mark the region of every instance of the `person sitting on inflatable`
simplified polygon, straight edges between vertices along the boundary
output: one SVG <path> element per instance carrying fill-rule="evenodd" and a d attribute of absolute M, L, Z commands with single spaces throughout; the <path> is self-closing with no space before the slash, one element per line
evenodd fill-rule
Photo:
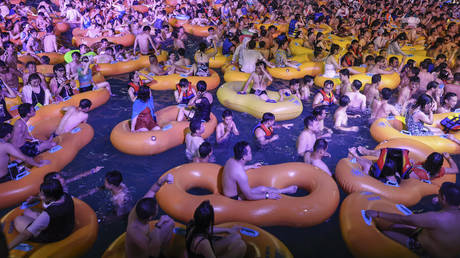
<path fill-rule="evenodd" d="M 70 80 L 67 76 L 65 68 L 66 67 L 62 64 L 57 64 L 53 66 L 54 77 L 51 79 L 50 83 L 50 87 L 52 95 L 53 95 L 58 102 L 63 101 L 68 99 L 72 96 L 74 95 L 74 89 L 76 89 L 76 85 L 74 80 Z"/>
<path fill-rule="evenodd" d="M 79 92 L 81 93 L 98 89 L 103 88 L 107 89 L 107 90 L 112 96 L 111 88 L 109 82 L 105 81 L 97 83 L 94 82 L 93 78 L 92 69 L 90 66 L 92 62 L 89 60 L 88 56 L 83 56 L 81 59 L 81 65 L 77 68 L 78 79 L 80 87 L 79 88 Z"/>
<path fill-rule="evenodd" d="M 214 226 L 214 210 L 209 201 L 203 201 L 195 210 L 193 218 L 187 225 L 185 238 L 186 240 L 186 247 L 187 257 L 244 257 L 246 252 L 247 245 L 242 239 L 239 233 L 239 229 L 236 225 L 232 228 L 219 228 Z M 228 233 L 224 236 L 216 236 L 213 234 L 220 234 L 222 233 Z"/>
<path fill-rule="evenodd" d="M 131 100 L 133 103 L 136 99 L 138 94 L 139 89 L 147 83 L 156 83 L 156 80 L 147 74 L 142 74 L 148 79 L 146 80 L 142 80 L 139 75 L 139 71 L 134 71 L 136 72 L 131 72 L 129 75 L 129 80 L 128 87 L 129 85 L 128 94 Z"/>
<path fill-rule="evenodd" d="M 392 226 L 383 231 L 385 235 L 402 245 L 421 257 L 457 257 L 460 252 L 460 246 L 455 239 L 460 239 L 460 212 L 459 208 L 460 202 L 460 187 L 451 182 L 444 182 L 439 190 L 438 198 L 441 205 L 441 210 L 408 215 L 409 216 L 373 210 L 368 210 L 364 213 L 369 217 L 374 218 L 378 218 L 385 221 L 387 225 L 389 221 Z"/>
<path fill-rule="evenodd" d="M 235 144 L 234 149 L 234 157 L 229 159 L 224 166 L 222 177 L 223 195 L 224 195 L 234 200 L 259 200 L 268 199 L 277 200 L 281 198 L 280 194 L 293 193 L 297 192 L 297 186 L 293 185 L 285 188 L 279 189 L 271 187 L 259 186 L 252 188 L 249 186 L 248 177 L 245 170 L 259 168 L 262 163 L 256 163 L 252 165 L 246 165 L 246 163 L 252 160 L 252 155 L 251 148 L 248 142 L 242 141 Z"/>
<path fill-rule="evenodd" d="M 40 196 L 44 209 L 42 212 L 38 212 L 30 210 L 26 210 L 22 216 L 19 216 L 14 219 L 14 225 L 16 229 L 20 234 L 9 243 L 8 247 L 10 250 L 22 242 L 28 240 L 34 242 L 56 242 L 66 238 L 68 236 L 73 232 L 75 224 L 74 203 L 72 198 L 69 194 L 65 193 L 59 181 L 55 179 L 50 179 L 49 181 L 45 181 L 40 186 Z"/>
<path fill-rule="evenodd" d="M 237 93 L 240 94 L 246 94 L 249 86 L 252 83 L 251 91 L 250 89 L 249 94 L 254 94 L 264 101 L 271 103 L 276 103 L 276 101 L 268 98 L 266 90 L 268 83 L 273 81 L 272 76 L 267 72 L 265 63 L 259 60 L 256 65 L 256 70 L 252 73 L 249 78 L 246 82 L 242 90 Z"/>
<path fill-rule="evenodd" d="M 197 95 L 195 90 L 187 79 L 183 78 L 182 78 L 176 86 L 176 90 L 174 91 L 174 95 L 175 99 L 178 104 L 183 104 L 187 105 L 192 98 L 193 98 Z"/>
<path fill-rule="evenodd" d="M 146 86 L 141 86 L 138 92 L 138 96 L 134 102 L 133 105 L 131 120 L 131 132 L 142 132 L 154 130 L 160 130 L 159 124 L 157 124 L 155 112 L 154 107 L 153 97 L 152 97 L 150 88 Z"/>
<path fill-rule="evenodd" d="M 315 108 L 315 107 L 325 105 L 330 106 L 334 104 L 337 104 L 337 100 L 334 95 L 332 91 L 332 90 L 334 86 L 334 82 L 331 80 L 327 80 L 324 82 L 324 86 L 322 90 L 321 88 L 318 93 L 315 96 L 313 100 L 312 107 Z"/>
<path fill-rule="evenodd" d="M 289 129 L 294 125 L 292 124 L 291 124 L 274 125 L 275 121 L 275 115 L 269 112 L 263 114 L 261 122 L 256 126 L 254 130 L 254 134 L 257 140 L 260 145 L 264 145 L 274 141 L 278 139 L 280 137 L 276 134 L 274 134 L 274 129 L 283 127 L 287 129 Z"/>
<path fill-rule="evenodd" d="M 350 103 L 350 99 L 347 95 L 343 95 L 342 97 L 341 95 L 339 102 L 339 106 L 336 110 L 334 114 L 334 129 L 347 132 L 356 132 L 360 129 L 359 128 L 358 126 L 354 126 L 348 127 L 348 118 L 358 118 L 362 116 L 358 114 L 352 115 L 348 115 L 347 112 L 348 107 Z"/>
<path fill-rule="evenodd" d="M 458 167 L 456 163 L 450 155 L 446 153 L 441 154 L 437 152 L 433 152 L 426 158 L 425 162 L 420 162 L 413 165 L 409 173 L 409 177 L 421 180 L 430 181 L 430 180 L 444 176 L 446 174 L 457 174 L 459 171 Z M 448 161 L 450 167 L 443 167 L 444 158 Z"/>
<path fill-rule="evenodd" d="M 70 132 L 82 123 L 86 123 L 88 116 L 88 112 L 92 104 L 92 103 L 88 98 L 80 100 L 78 108 L 74 106 L 67 106 L 61 109 L 64 114 L 55 132 L 55 136 L 60 135 Z"/>

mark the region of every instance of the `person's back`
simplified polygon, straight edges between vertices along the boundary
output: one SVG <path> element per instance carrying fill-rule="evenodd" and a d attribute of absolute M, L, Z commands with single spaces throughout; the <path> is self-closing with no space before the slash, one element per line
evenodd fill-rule
<path fill-rule="evenodd" d="M 237 181 L 235 177 L 236 172 L 237 173 L 241 172 L 245 173 L 243 168 L 234 158 L 229 158 L 231 159 L 228 159 L 224 166 L 222 176 L 222 180 L 223 194 L 228 197 L 234 196 L 238 194 L 238 190 Z"/>
<path fill-rule="evenodd" d="M 245 58 L 240 58 L 241 71 L 245 72 L 246 73 L 251 73 L 255 71 L 256 64 L 258 60 L 262 58 L 262 56 L 260 52 L 256 50 L 250 49 L 244 49 L 242 55 Z"/>
<path fill-rule="evenodd" d="M 44 209 L 50 218 L 48 227 L 39 234 L 37 238 L 36 236 L 32 241 L 41 242 L 53 242 L 61 240 L 65 238 L 70 235 L 73 231 L 75 224 L 75 220 L 74 203 L 71 196 L 64 192 L 64 199 L 62 203 L 54 203 Z"/>
<path fill-rule="evenodd" d="M 88 118 L 88 112 L 91 105 L 91 101 L 87 99 L 82 99 L 80 102 L 79 108 L 74 107 L 70 106 L 63 108 L 63 111 L 65 111 L 65 115 L 62 118 L 55 132 L 57 136 L 69 132 L 80 124 L 86 122 Z"/>

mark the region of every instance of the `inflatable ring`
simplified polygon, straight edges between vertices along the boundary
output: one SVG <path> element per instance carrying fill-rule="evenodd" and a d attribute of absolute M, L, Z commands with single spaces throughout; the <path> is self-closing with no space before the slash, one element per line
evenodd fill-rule
<path fill-rule="evenodd" d="M 124 153 L 134 155 L 152 155 L 160 153 L 180 145 L 184 143 L 187 130 L 188 132 L 189 121 L 184 121 L 178 122 L 176 120 L 179 110 L 178 106 L 169 106 L 156 112 L 157 119 L 159 126 L 163 129 L 154 131 L 142 132 L 131 132 L 130 127 L 130 120 L 126 120 L 121 122 L 114 127 L 111 133 L 110 138 L 113 146 L 118 150 Z M 211 112 L 210 121 L 205 123 L 205 131 L 202 136 L 204 139 L 209 137 L 214 132 L 217 125 L 217 119 Z"/>
<path fill-rule="evenodd" d="M 323 171 L 313 166 L 303 163 L 288 163 L 265 166 L 247 172 L 250 186 L 261 185 L 280 188 L 295 184 L 309 192 L 308 196 L 298 197 L 293 197 L 285 195 L 279 200 L 266 200 L 250 201 L 234 200 L 220 194 L 221 190 L 221 174 L 223 170 L 222 166 L 210 163 L 194 163 L 192 164 L 185 164 L 172 169 L 165 173 L 171 173 L 174 177 L 174 183 L 164 185 L 158 192 L 156 197 L 161 208 L 168 214 L 181 221 L 190 221 L 193 217 L 195 208 L 204 200 L 210 200 L 214 208 L 216 224 L 233 221 L 240 221 L 261 226 L 271 226 L 278 225 L 283 226 L 306 227 L 320 224 L 334 213 L 339 203 L 339 193 L 337 185 L 331 177 Z M 193 195 L 186 192 L 193 187 L 201 187 L 209 190 L 212 194 L 202 195 Z"/>
<path fill-rule="evenodd" d="M 46 56 L 50 58 L 50 63 L 48 64 L 52 65 L 62 63 L 64 62 L 64 55 L 60 53 L 53 52 L 50 52 L 46 53 L 38 53 L 37 56 L 41 57 Z M 23 55 L 19 57 L 18 56 L 18 60 L 22 62 L 24 65 L 24 67 L 27 62 L 37 62 L 37 60 L 31 56 L 29 55 Z"/>
<path fill-rule="evenodd" d="M 221 68 L 224 73 L 224 81 L 227 82 L 245 82 L 249 79 L 250 75 L 249 73 L 245 73 L 240 71 L 238 67 L 234 65 L 225 65 Z M 269 81 L 268 80 L 268 85 L 269 85 L 273 82 Z"/>
<path fill-rule="evenodd" d="M 100 63 L 96 64 L 96 70 L 105 76 L 111 76 L 123 74 L 150 67 L 149 56 L 142 55 L 138 59 L 126 61 L 121 61 L 113 63 Z M 168 56 L 167 51 L 161 51 L 161 55 L 156 55 L 158 62 L 163 62 L 167 60 Z"/>
<path fill-rule="evenodd" d="M 65 53 L 64 55 L 64 59 L 66 63 L 69 63 L 73 61 L 72 55 L 75 51 L 76 52 L 80 53 L 80 50 L 76 49 L 77 50 L 71 50 Z M 91 51 L 92 52 L 89 52 L 82 55 L 84 56 L 94 56 L 98 55 L 96 53 Z"/>
<path fill-rule="evenodd" d="M 233 55 L 223 55 L 222 52 L 222 48 L 220 47 L 218 48 L 218 52 L 213 58 L 212 56 L 209 60 L 209 67 L 212 68 L 220 68 L 224 66 L 225 64 L 229 64 L 231 62 Z M 206 49 L 206 54 L 211 53 L 215 50 L 212 48 L 207 50 Z"/>
<path fill-rule="evenodd" d="M 303 110 L 303 104 L 295 95 L 285 96 L 285 98 L 282 102 L 270 103 L 265 102 L 255 95 L 250 94 L 241 95 L 237 93 L 242 90 L 245 82 L 229 82 L 222 85 L 218 90 L 216 94 L 219 101 L 222 105 L 235 111 L 248 113 L 253 116 L 260 119 L 264 113 L 269 112 L 273 113 L 277 121 L 293 119 L 299 116 Z M 279 93 L 274 91 L 266 90 L 269 98 L 278 101 L 280 97 Z"/>
<path fill-rule="evenodd" d="M 168 22 L 171 26 L 178 28 L 183 26 L 185 24 L 189 22 L 189 18 L 191 17 L 180 15 L 178 15 L 174 17 L 169 19 Z"/>
<path fill-rule="evenodd" d="M 0 197 L 2 201 L 0 204 L 0 208 L 7 208 L 27 199 L 28 197 L 39 193 L 39 187 L 43 180 L 44 175 L 50 172 L 56 171 L 60 171 L 75 158 L 80 149 L 81 149 L 90 142 L 94 135 L 94 130 L 89 124 L 80 124 L 73 132 L 64 134 L 54 139 L 57 145 L 50 150 L 40 154 L 35 160 L 41 160 L 45 159 L 51 161 L 50 164 L 40 167 L 32 167 L 22 178 L 5 182 L 0 184 Z M 53 119 L 49 119 L 41 122 L 33 127 L 33 125 L 29 125 L 29 130 L 33 129 L 32 134 L 39 139 L 48 138 L 57 127 L 60 120 L 59 116 Z"/>
<path fill-rule="evenodd" d="M 184 28 L 184 31 L 195 36 L 201 37 L 205 37 L 209 36 L 209 32 L 208 29 L 213 26 L 204 26 L 194 25 L 187 23 L 186 23 L 181 26 Z"/>
<path fill-rule="evenodd" d="M 362 169 L 355 159 L 344 158 L 337 163 L 335 175 L 337 181 L 344 191 L 348 193 L 367 191 L 373 192 L 393 201 L 407 205 L 414 205 L 419 202 L 421 198 L 428 195 L 435 194 L 439 191 L 439 187 L 446 181 L 455 182 L 456 175 L 446 175 L 440 178 L 435 179 L 430 182 L 423 182 L 419 180 L 411 178 L 403 181 L 397 186 L 385 184 L 378 180 L 362 172 Z M 426 145 L 418 142 L 405 139 L 399 139 L 379 145 L 376 149 L 387 148 L 401 148 L 408 149 L 410 158 L 420 161 L 424 161 L 428 155 L 432 153 L 433 149 Z M 364 157 L 374 161 L 377 160 L 377 157 Z"/>
<path fill-rule="evenodd" d="M 393 89 L 397 88 L 400 83 L 400 78 L 399 74 L 395 72 L 391 74 L 381 74 L 381 81 L 378 89 L 381 90 L 384 88 L 388 88 Z M 367 73 L 362 73 L 360 74 L 355 74 L 350 76 L 349 80 L 352 82 L 355 80 L 359 80 L 363 85 L 361 89 L 363 91 L 365 84 L 372 84 L 372 76 L 375 74 Z M 334 88 L 342 83 L 341 82 L 338 75 L 332 78 L 321 76 L 315 76 L 314 81 L 315 85 L 322 88 L 326 80 L 332 80 L 334 83 Z M 367 68 L 361 67 L 352 67 L 353 69 L 358 70 L 364 70 Z"/>
<path fill-rule="evenodd" d="M 107 39 L 110 42 L 123 45 L 124 47 L 128 47 L 133 46 L 135 40 L 135 36 L 132 34 L 122 34 L 124 35 L 110 36 L 91 37 L 83 36 L 74 36 L 72 39 L 72 45 L 74 46 L 78 46 L 82 44 L 85 44 L 90 47 L 95 44 L 99 42 L 103 39 Z"/>
<path fill-rule="evenodd" d="M 292 55 L 296 56 L 299 55 L 313 55 L 313 50 L 309 48 L 304 47 L 303 44 L 303 40 L 301 39 L 294 39 L 289 43 L 289 47 L 291 51 Z"/>
<path fill-rule="evenodd" d="M 314 62 L 306 62 L 302 63 L 299 63 L 299 67 L 300 71 L 296 70 L 295 68 L 287 67 L 267 68 L 267 71 L 275 78 L 285 80 L 300 79 L 307 75 L 314 76 L 321 74 L 324 66 L 322 63 Z"/>
<path fill-rule="evenodd" d="M 17 248 L 10 250 L 10 257 L 31 257 L 29 258 L 51 257 L 55 258 L 62 257 L 79 257 L 85 254 L 93 245 L 97 239 L 98 227 L 97 217 L 93 209 L 83 201 L 82 201 L 73 197 L 75 213 L 75 228 L 72 234 L 60 241 L 49 243 L 39 243 L 27 241 L 19 244 L 31 248 L 31 250 L 27 252 L 16 249 Z M 0 221 L 3 225 L 9 225 L 13 222 L 15 218 L 21 215 L 24 211 L 19 207 L 14 209 L 4 216 Z M 9 227 L 4 227 L 3 232 L 6 237 L 7 242 L 11 242 L 19 233 L 15 230 L 11 233 L 9 232 Z M 42 182 L 42 179 L 38 182 Z"/>
<path fill-rule="evenodd" d="M 269 27 L 273 25 L 274 26 L 277 28 L 277 32 L 283 33 L 288 32 L 289 26 L 289 24 L 285 23 L 280 24 L 276 23 L 256 23 L 255 25 L 254 23 L 254 28 L 255 28 L 260 31 L 261 27 L 264 26 L 267 31 Z"/>
<path fill-rule="evenodd" d="M 241 227 L 240 232 L 242 239 L 247 245 L 247 249 L 245 257 L 262 258 L 262 257 L 269 258 L 281 257 L 288 258 L 292 258 L 293 256 L 285 245 L 277 238 L 268 232 L 256 226 L 239 222 L 232 223 L 225 223 L 220 225 L 216 225 L 216 227 L 224 228 Z M 175 227 L 173 230 L 173 235 L 168 246 L 163 253 L 167 257 L 182 257 L 185 252 L 185 237 L 186 229 L 185 225 L 175 222 Z M 125 258 L 125 245 L 126 233 L 123 233 L 109 246 L 102 256 L 102 258 Z M 149 222 L 150 228 L 154 228 L 157 220 Z"/>
<path fill-rule="evenodd" d="M 207 86 L 207 90 L 211 90 L 217 88 L 220 83 L 220 78 L 218 74 L 213 70 L 209 68 L 210 76 L 206 77 L 194 76 L 189 76 L 181 74 L 175 74 L 159 76 L 152 77 L 157 81 L 147 84 L 153 90 L 175 90 L 177 85 L 182 78 L 186 78 L 195 87 L 196 83 L 202 80 L 206 82 Z"/>
<path fill-rule="evenodd" d="M 420 257 L 402 245 L 385 236 L 382 232 L 378 230 L 373 220 L 365 215 L 365 211 L 371 209 L 391 213 L 395 213 L 403 215 L 409 215 L 413 212 L 403 205 L 396 203 L 378 195 L 370 192 L 356 192 L 346 197 L 341 205 L 339 219 L 340 217 L 340 226 L 343 238 L 353 256 L 359 258 L 375 257 L 379 258 L 390 257 L 398 257 L 413 258 Z"/>
<path fill-rule="evenodd" d="M 460 154 L 460 145 L 450 140 L 445 138 L 445 135 L 437 136 L 413 136 L 407 131 L 403 130 L 405 126 L 405 117 L 389 117 L 387 118 L 380 118 L 373 122 L 370 128 L 371 135 L 376 141 L 380 142 L 391 139 L 398 138 L 402 138 L 409 139 L 421 142 L 429 146 L 439 153 L 446 152 L 453 154 Z M 433 123 L 432 127 L 443 129 L 439 122 L 446 117 L 454 115 L 458 116 L 460 113 L 458 110 L 457 112 L 438 114 L 433 114 Z M 457 132 L 453 135 L 460 140 L 460 132 Z"/>

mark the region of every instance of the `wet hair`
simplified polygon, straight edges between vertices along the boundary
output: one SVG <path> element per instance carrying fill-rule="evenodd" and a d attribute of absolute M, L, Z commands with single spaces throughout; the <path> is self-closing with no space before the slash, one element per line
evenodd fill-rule
<path fill-rule="evenodd" d="M 56 179 L 57 175 L 58 177 L 58 172 L 50 172 L 46 174 L 43 178 L 44 183 L 46 181 L 48 181 L 54 179 Z"/>
<path fill-rule="evenodd" d="M 212 249 L 214 249 L 212 239 L 211 241 L 212 235 L 212 230 L 214 223 L 214 210 L 212 205 L 211 205 L 209 199 L 201 203 L 196 209 L 194 213 L 193 220 L 187 225 L 186 232 L 186 244 L 187 252 L 191 253 L 192 244 L 195 237 L 198 236 L 202 236 L 207 239 L 208 239 Z"/>
<path fill-rule="evenodd" d="M 372 84 L 375 84 L 381 82 L 381 75 L 379 74 L 373 74 L 371 80 Z"/>
<path fill-rule="evenodd" d="M 444 160 L 443 156 L 439 153 L 437 152 L 433 152 L 428 156 L 423 164 L 423 168 L 430 174 L 430 177 L 435 177 L 439 172 L 442 167 Z"/>
<path fill-rule="evenodd" d="M 350 77 L 350 73 L 348 69 L 343 69 L 338 72 L 344 76 L 348 77 L 349 78 Z"/>
<path fill-rule="evenodd" d="M 416 107 L 421 107 L 423 109 L 428 105 L 432 103 L 433 101 L 432 97 L 426 94 L 423 94 L 419 96 L 414 106 L 413 105 L 413 109 L 418 108 Z"/>
<path fill-rule="evenodd" d="M 198 47 L 201 52 L 207 51 L 206 50 L 207 46 L 206 43 L 202 42 L 200 42 Z"/>
<path fill-rule="evenodd" d="M 183 48 L 179 48 L 177 51 L 178 55 L 180 56 L 184 56 L 185 54 L 185 49 Z"/>
<path fill-rule="evenodd" d="M 148 101 L 150 97 L 150 88 L 147 86 L 141 86 L 140 88 L 139 86 L 138 94 L 137 96 L 140 101 L 144 102 L 144 103 Z"/>
<path fill-rule="evenodd" d="M 222 118 L 227 118 L 225 117 L 233 116 L 232 111 L 228 109 L 227 109 L 225 110 L 224 110 L 222 114 Z"/>
<path fill-rule="evenodd" d="M 204 141 L 199 147 L 198 151 L 199 153 L 200 158 L 204 158 L 208 156 L 212 151 L 212 147 L 210 143 L 206 141 Z"/>
<path fill-rule="evenodd" d="M 446 101 L 447 101 L 453 97 L 455 97 L 458 95 L 455 93 L 451 92 L 447 92 L 443 97 L 441 103 L 443 105 L 447 104 L 446 103 Z"/>
<path fill-rule="evenodd" d="M 44 194 L 46 198 L 49 198 L 54 200 L 58 200 L 62 197 L 64 193 L 63 188 L 60 182 L 56 179 L 49 179 L 51 180 L 44 181 L 40 186 L 40 191 Z"/>
<path fill-rule="evenodd" d="M 109 184 L 113 185 L 118 187 L 121 183 L 123 179 L 121 172 L 117 171 L 118 170 L 115 170 L 108 172 L 105 174 L 105 178 Z"/>
<path fill-rule="evenodd" d="M 32 107 L 33 108 L 32 104 L 28 103 L 22 103 L 24 104 L 20 104 L 18 108 L 18 112 L 21 118 L 23 118 L 27 116 L 31 111 Z"/>
<path fill-rule="evenodd" d="M 375 58 L 375 63 L 377 63 L 381 62 L 385 60 L 385 57 L 380 55 Z"/>
<path fill-rule="evenodd" d="M 312 115 L 310 115 L 306 117 L 303 122 L 304 122 L 305 129 L 306 128 L 307 128 L 311 126 L 315 120 L 315 117 Z"/>
<path fill-rule="evenodd" d="M 447 80 L 449 76 L 449 74 L 447 70 L 443 69 L 441 70 L 440 71 L 438 75 L 438 78 L 442 80 Z"/>
<path fill-rule="evenodd" d="M 412 75 L 413 74 L 416 76 L 418 76 L 420 72 L 420 68 L 414 66 L 414 67 L 411 68 Z"/>
<path fill-rule="evenodd" d="M 157 202 L 155 198 L 143 198 L 137 202 L 135 209 L 136 210 L 136 214 L 139 219 L 144 221 L 150 219 L 148 218 L 152 217 L 156 216 L 157 210 Z"/>
<path fill-rule="evenodd" d="M 265 41 L 260 41 L 259 43 L 259 47 L 262 48 L 264 48 L 266 44 Z"/>
<path fill-rule="evenodd" d="M 351 101 L 349 97 L 346 95 L 344 95 L 340 97 L 339 101 L 339 105 L 342 107 L 343 107 L 347 106 L 350 102 Z"/>
<path fill-rule="evenodd" d="M 63 69 L 64 69 L 65 72 L 65 68 L 64 64 L 60 63 L 61 64 L 55 64 L 53 67 L 53 71 L 55 74 L 58 70 Z"/>
<path fill-rule="evenodd" d="M 300 82 L 299 79 L 293 79 L 289 81 L 289 85 L 291 86 L 297 84 L 301 83 Z"/>
<path fill-rule="evenodd" d="M 362 86 L 362 84 L 360 80 L 353 80 L 352 85 L 353 88 L 357 90 L 360 90 Z"/>
<path fill-rule="evenodd" d="M 191 133 L 196 133 L 201 127 L 202 122 L 201 119 L 200 119 L 195 118 L 190 121 L 189 126 Z"/>
<path fill-rule="evenodd" d="M 317 139 L 314 144 L 313 148 L 313 152 L 314 150 L 315 152 L 319 150 L 326 150 L 328 147 L 328 142 L 326 140 L 321 138 L 322 139 Z"/>
<path fill-rule="evenodd" d="M 148 26 L 144 26 L 143 29 L 143 31 L 149 31 L 152 29 Z"/>
<path fill-rule="evenodd" d="M 205 81 L 201 80 L 197 82 L 196 87 L 199 92 L 205 92 L 207 88 L 207 85 Z"/>
<path fill-rule="evenodd" d="M 441 186 L 439 192 L 446 200 L 446 202 L 450 205 L 455 206 L 459 206 L 460 204 L 460 187 L 455 184 L 456 183 L 448 182 L 444 182 Z"/>
<path fill-rule="evenodd" d="M 446 56 L 443 54 L 438 54 L 436 57 L 436 61 L 443 59 L 446 59 Z"/>
<path fill-rule="evenodd" d="M 79 108 L 84 109 L 90 108 L 92 104 L 92 102 L 88 99 L 81 99 L 79 103 Z"/>
<path fill-rule="evenodd" d="M 392 56 L 391 58 L 390 56 L 389 62 L 390 64 L 394 62 L 394 61 L 398 61 L 400 60 L 396 57 Z"/>
<path fill-rule="evenodd" d="M 427 90 L 434 89 L 432 88 L 437 89 L 439 85 L 438 82 L 434 81 L 432 81 L 428 83 L 427 86 Z"/>
<path fill-rule="evenodd" d="M 328 86 L 329 85 L 330 85 L 334 86 L 334 82 L 331 80 L 326 80 L 324 83 L 324 87 Z"/>
<path fill-rule="evenodd" d="M 340 46 L 336 44 L 332 44 L 330 50 L 330 55 L 333 55 L 337 53 L 340 48 Z"/>
<path fill-rule="evenodd" d="M 389 100 L 391 97 L 393 93 L 393 91 L 391 89 L 387 88 L 383 88 L 381 91 L 381 95 L 384 100 Z"/>
<path fill-rule="evenodd" d="M 9 134 L 11 134 L 13 130 L 13 126 L 11 124 L 5 123 L 1 123 L 0 126 L 0 138 L 4 138 L 5 137 Z"/>
<path fill-rule="evenodd" d="M 247 154 L 247 152 L 246 147 L 249 146 L 249 143 L 245 141 L 241 141 L 237 143 L 236 143 L 233 148 L 235 161 L 236 160 L 240 160 L 244 157 L 243 156 Z"/>
<path fill-rule="evenodd" d="M 254 49 L 256 46 L 256 41 L 254 40 L 250 40 L 248 44 L 248 48 L 250 49 Z"/>
<path fill-rule="evenodd" d="M 410 82 L 413 83 L 419 83 L 420 81 L 419 77 L 417 76 L 414 76 L 410 77 Z"/>
<path fill-rule="evenodd" d="M 367 57 L 366 55 L 365 62 L 375 61 L 375 60 L 374 56 L 370 55 L 368 55 Z"/>
<path fill-rule="evenodd" d="M 261 123 L 264 123 L 268 121 L 275 120 L 275 115 L 273 113 L 267 112 L 263 114 L 262 118 Z"/>
<path fill-rule="evenodd" d="M 81 58 L 81 54 L 78 52 L 73 52 L 71 55 L 73 59 L 75 55 L 76 60 L 77 59 L 80 59 Z"/>
<path fill-rule="evenodd" d="M 306 84 L 314 81 L 314 77 L 310 76 L 311 75 L 306 75 L 305 77 L 304 75 L 303 82 L 305 84 Z"/>
<path fill-rule="evenodd" d="M 383 177 L 394 176 L 395 174 L 398 170 L 397 162 L 392 159 L 386 159 L 386 160 L 383 167 L 381 171 L 380 177 Z"/>
<path fill-rule="evenodd" d="M 318 106 L 313 109 L 312 114 L 315 118 L 321 115 L 322 115 L 323 111 L 326 110 L 327 106 L 325 105 L 320 105 L 322 106 Z"/>
<path fill-rule="evenodd" d="M 34 80 L 38 80 L 36 79 L 40 80 L 41 83 L 41 79 L 40 76 L 36 73 L 34 73 L 30 75 L 28 79 L 28 83 L 30 83 Z"/>
<path fill-rule="evenodd" d="M 190 83 L 189 82 L 187 79 L 183 78 L 181 80 L 180 78 L 179 85 L 181 87 L 188 87 Z"/>
<path fill-rule="evenodd" d="M 430 63 L 431 65 L 431 61 L 429 60 L 425 60 L 420 63 L 420 68 L 425 69 L 423 70 L 428 70 L 429 68 Z"/>

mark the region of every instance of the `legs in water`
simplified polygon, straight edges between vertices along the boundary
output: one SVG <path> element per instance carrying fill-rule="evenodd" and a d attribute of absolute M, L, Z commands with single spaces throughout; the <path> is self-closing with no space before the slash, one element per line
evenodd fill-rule
<path fill-rule="evenodd" d="M 97 89 L 102 88 L 106 88 L 110 94 L 112 96 L 113 96 L 110 85 L 107 81 L 103 81 L 105 82 L 96 83 L 95 85 Z"/>
<path fill-rule="evenodd" d="M 245 243 L 242 239 L 239 233 L 235 232 L 233 232 L 218 240 L 214 242 L 215 251 L 217 256 L 220 257 L 244 257 L 247 247 Z"/>

